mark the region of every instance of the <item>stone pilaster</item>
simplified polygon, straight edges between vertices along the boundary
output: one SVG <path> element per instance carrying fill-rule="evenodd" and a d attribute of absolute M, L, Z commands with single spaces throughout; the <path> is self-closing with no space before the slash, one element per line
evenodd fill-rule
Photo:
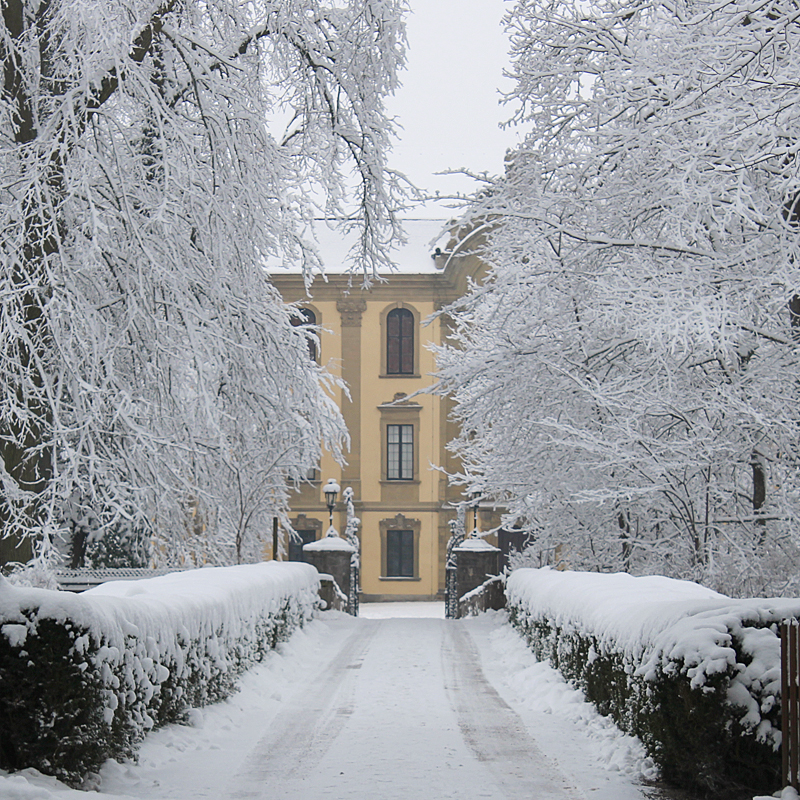
<path fill-rule="evenodd" d="M 341 316 L 342 327 L 361 327 L 361 323 L 362 315 L 366 309 L 366 302 L 363 298 L 347 296 L 337 300 L 337 309 Z"/>
<path fill-rule="evenodd" d="M 353 488 L 357 497 L 361 496 L 360 482 L 361 426 L 361 332 L 362 316 L 368 305 L 363 297 L 348 295 L 337 300 L 337 306 L 341 319 L 342 341 L 342 377 L 350 390 L 350 400 L 343 399 L 342 413 L 350 434 L 351 447 L 347 457 L 348 465 L 343 469 L 342 479 L 343 483 Z"/>

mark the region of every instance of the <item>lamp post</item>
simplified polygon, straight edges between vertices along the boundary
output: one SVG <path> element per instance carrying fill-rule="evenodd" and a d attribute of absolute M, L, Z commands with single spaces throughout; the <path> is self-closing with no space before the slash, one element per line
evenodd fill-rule
<path fill-rule="evenodd" d="M 470 495 L 470 501 L 472 505 L 473 515 L 473 519 L 472 538 L 477 538 L 479 532 L 478 527 L 478 509 L 481 493 L 477 491 L 473 491 Z"/>
<path fill-rule="evenodd" d="M 329 479 L 323 489 L 329 514 L 329 530 L 328 535 L 332 535 L 330 530 L 333 530 L 333 512 L 340 488 L 334 479 Z"/>

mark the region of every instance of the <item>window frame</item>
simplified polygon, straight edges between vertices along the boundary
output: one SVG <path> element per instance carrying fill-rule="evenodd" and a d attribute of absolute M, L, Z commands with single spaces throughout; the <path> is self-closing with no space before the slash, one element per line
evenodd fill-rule
<path fill-rule="evenodd" d="M 383 487 L 401 487 L 419 483 L 419 455 L 421 439 L 420 418 L 422 406 L 416 403 L 402 400 L 402 393 L 397 393 L 394 400 L 383 403 L 378 407 L 380 414 L 380 436 L 381 442 L 380 465 L 380 477 Z M 413 471 L 413 477 L 408 479 L 388 479 L 389 454 L 388 435 L 389 424 L 394 425 L 411 425 L 413 429 L 412 467 Z M 384 497 L 382 489 L 382 501 L 389 501 L 389 497 Z"/>
<path fill-rule="evenodd" d="M 421 377 L 419 370 L 420 364 L 420 314 L 413 306 L 403 302 L 398 302 L 384 308 L 380 315 L 381 324 L 380 371 L 380 378 L 396 379 L 401 378 L 409 379 Z M 388 372 L 389 330 L 389 314 L 398 310 L 407 312 L 411 315 L 412 325 L 409 347 L 411 362 L 411 372 Z"/>
<path fill-rule="evenodd" d="M 412 529 L 389 529 L 386 533 L 386 578 L 413 578 L 415 571 L 414 533 Z"/>
<path fill-rule="evenodd" d="M 394 422 L 386 424 L 386 481 L 413 481 L 415 476 L 415 424 L 406 422 Z M 396 428 L 397 441 L 392 441 L 392 430 Z M 393 453 L 396 457 L 393 460 Z"/>
<path fill-rule="evenodd" d="M 315 535 L 315 540 L 321 539 L 323 528 L 323 522 L 315 517 L 309 517 L 304 513 L 300 512 L 296 517 L 290 519 L 290 525 L 294 531 L 313 531 Z M 289 559 L 289 545 L 291 541 L 291 536 L 287 533 L 286 544 L 286 549 L 284 553 L 284 558 Z"/>
<path fill-rule="evenodd" d="M 295 529 L 294 531 L 302 540 L 298 543 L 293 541 L 291 535 L 289 538 L 287 556 L 287 560 L 293 562 L 304 562 L 303 546 L 308 543 L 317 541 L 319 537 L 316 529 Z M 299 558 L 292 558 L 298 554 Z"/>
<path fill-rule="evenodd" d="M 298 306 L 294 309 L 303 317 L 303 321 L 294 316 L 291 319 L 291 326 L 298 328 L 311 328 L 316 335 L 317 339 L 307 338 L 307 344 L 309 357 L 314 363 L 319 363 L 321 344 L 319 334 L 321 323 L 321 319 L 319 311 L 315 308 L 305 305 Z"/>
<path fill-rule="evenodd" d="M 381 550 L 381 571 L 379 581 L 420 581 L 420 540 L 422 524 L 420 519 L 406 518 L 402 513 L 398 513 L 395 517 L 379 520 L 379 530 Z M 404 576 L 389 574 L 389 533 L 402 532 L 410 533 L 412 574 Z"/>
<path fill-rule="evenodd" d="M 415 375 L 414 331 L 415 323 L 414 315 L 409 309 L 400 307 L 392 309 L 386 314 L 386 335 L 385 339 L 386 351 L 386 375 Z M 397 328 L 396 332 L 391 331 L 396 321 Z"/>

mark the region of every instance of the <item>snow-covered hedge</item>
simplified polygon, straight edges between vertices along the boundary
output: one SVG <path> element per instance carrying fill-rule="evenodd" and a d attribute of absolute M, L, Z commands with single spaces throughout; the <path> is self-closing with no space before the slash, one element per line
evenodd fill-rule
<path fill-rule="evenodd" d="M 307 563 L 269 563 L 234 567 L 202 569 L 143 580 L 108 583 L 82 594 L 14 587 L 0 576 L 0 767 L 11 770 L 33 767 L 75 785 L 109 758 L 131 758 L 147 730 L 181 719 L 188 709 L 222 699 L 235 691 L 235 678 L 311 617 L 318 602 L 319 574 Z"/>
<path fill-rule="evenodd" d="M 800 600 L 774 599 L 734 600 L 693 583 L 665 578 L 561 571 L 546 569 L 519 569 L 509 576 L 506 590 L 510 621 L 525 636 L 539 659 L 548 661 L 582 690 L 602 713 L 611 715 L 622 729 L 639 736 L 667 780 L 676 785 L 714 792 L 731 786 L 763 794 L 777 789 L 780 779 L 780 645 L 778 623 L 783 619 L 800 616 Z"/>

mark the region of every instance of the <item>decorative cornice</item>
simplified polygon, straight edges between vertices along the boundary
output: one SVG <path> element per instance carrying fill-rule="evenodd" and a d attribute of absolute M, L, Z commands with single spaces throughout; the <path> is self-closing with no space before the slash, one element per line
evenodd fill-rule
<path fill-rule="evenodd" d="M 403 513 L 399 512 L 392 518 L 381 519 L 378 526 L 382 529 L 411 529 L 419 532 L 421 525 L 421 520 L 413 518 L 407 518 Z"/>
<path fill-rule="evenodd" d="M 319 520 L 312 518 L 308 518 L 305 513 L 300 512 L 291 522 L 292 526 L 294 530 L 309 530 L 322 531 L 323 523 Z"/>
<path fill-rule="evenodd" d="M 366 309 L 367 305 L 365 299 L 358 297 L 345 297 L 337 300 L 336 305 L 341 317 L 342 327 L 361 327 L 362 315 Z"/>
<path fill-rule="evenodd" d="M 440 301 L 451 302 L 460 298 L 467 291 L 466 280 L 459 271 L 453 271 L 452 264 L 446 275 L 441 273 L 408 274 L 398 273 L 391 274 L 385 283 L 374 284 L 365 293 L 372 301 L 389 302 L 397 300 L 398 296 L 410 297 L 409 293 L 413 293 L 413 301 L 417 302 L 424 297 L 432 301 Z M 352 276 L 334 274 L 327 276 L 327 281 L 315 280 L 311 287 L 314 303 L 342 296 L 352 290 Z M 301 274 L 272 273 L 269 279 L 286 300 L 301 301 L 310 299 Z"/>
<path fill-rule="evenodd" d="M 386 401 L 376 407 L 382 411 L 402 410 L 409 411 L 418 411 L 422 410 L 423 406 L 417 403 L 412 403 L 410 400 L 406 399 L 407 395 L 402 392 L 395 393 L 393 401 Z"/>

